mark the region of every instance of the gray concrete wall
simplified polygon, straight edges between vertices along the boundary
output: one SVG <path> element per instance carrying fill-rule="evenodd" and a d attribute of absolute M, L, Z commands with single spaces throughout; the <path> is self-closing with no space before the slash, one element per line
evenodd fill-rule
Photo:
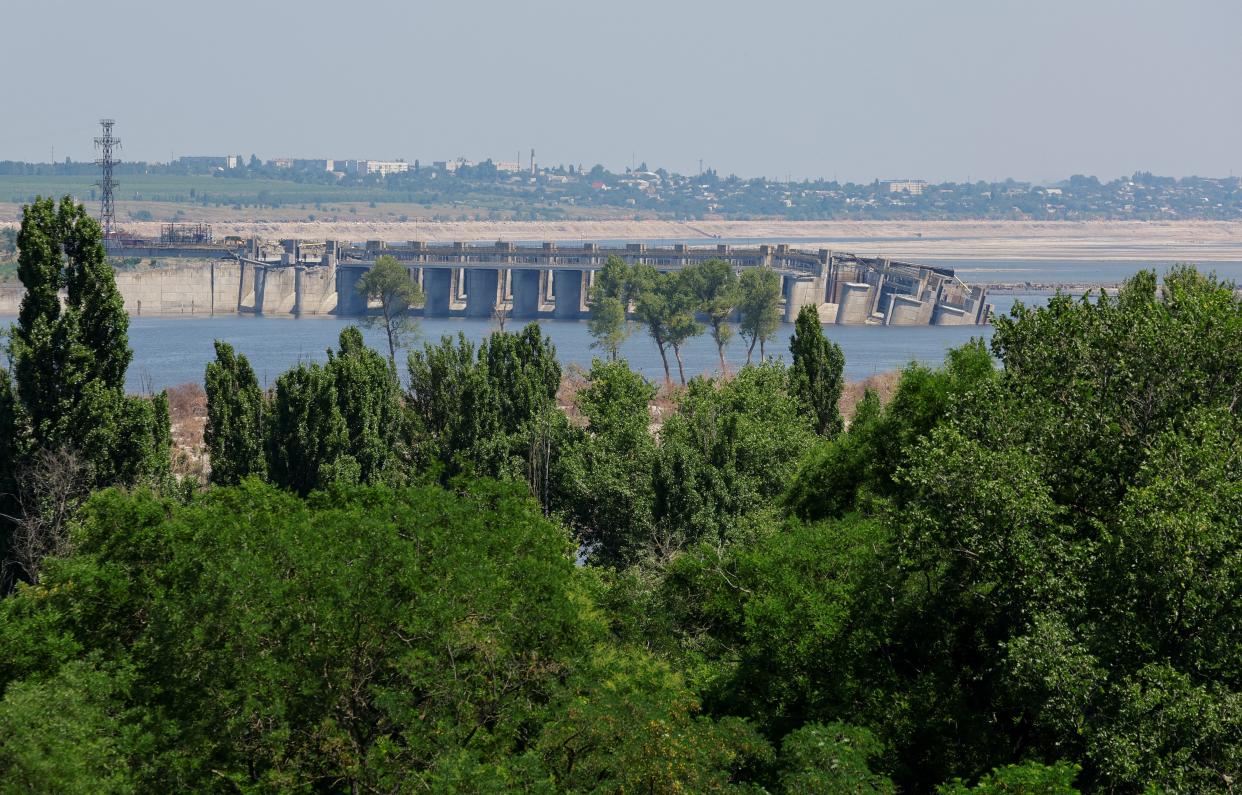
<path fill-rule="evenodd" d="M 553 277 L 553 291 L 555 296 L 554 317 L 561 319 L 580 319 L 586 312 L 584 301 L 588 291 L 588 285 L 585 271 L 579 270 L 562 269 L 554 272 Z"/>
<path fill-rule="evenodd" d="M 891 301 L 890 308 L 886 316 L 885 323 L 889 325 L 909 325 L 926 324 L 926 320 L 921 320 L 924 313 L 924 306 L 923 302 L 908 296 L 893 295 Z"/>
<path fill-rule="evenodd" d="M 840 285 L 840 296 L 839 307 L 836 320 L 837 324 L 862 324 L 868 321 L 871 302 L 871 284 L 848 282 Z"/>
<path fill-rule="evenodd" d="M 466 271 L 466 313 L 467 317 L 484 318 L 490 317 L 495 314 L 500 287 L 500 273 L 497 269 L 473 268 Z"/>
<path fill-rule="evenodd" d="M 337 291 L 333 269 L 324 267 L 270 268 L 232 261 L 217 261 L 142 271 L 120 271 L 114 276 L 126 310 L 131 315 L 204 315 L 249 312 L 264 314 L 326 314 L 336 311 Z M 18 284 L 0 285 L 0 315 L 17 315 L 24 292 Z"/>
<path fill-rule="evenodd" d="M 452 270 L 448 268 L 423 268 L 423 287 L 425 295 L 425 303 L 424 314 L 428 317 L 447 317 L 450 312 L 452 301 Z"/>
<path fill-rule="evenodd" d="M 24 294 L 24 289 L 18 284 L 9 285 L 0 285 L 0 314 L 5 316 L 16 315 L 19 313 L 21 300 Z"/>

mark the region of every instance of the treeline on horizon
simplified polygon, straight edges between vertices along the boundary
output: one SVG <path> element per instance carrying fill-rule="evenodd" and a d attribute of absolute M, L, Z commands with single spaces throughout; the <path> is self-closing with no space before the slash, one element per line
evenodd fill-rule
<path fill-rule="evenodd" d="M 541 166 L 533 183 L 528 172 L 501 171 L 489 160 L 448 171 L 414 161 L 406 173 L 361 175 L 265 164 L 254 156 L 236 168 L 226 169 L 158 163 L 127 162 L 116 167 L 123 178 L 119 199 L 237 208 L 307 208 L 309 221 L 342 209 L 324 205 L 354 202 L 418 204 L 441 211 L 434 220 L 538 220 L 575 218 L 590 209 L 687 220 L 780 218 L 790 220 L 874 219 L 948 220 L 957 219 L 1012 220 L 1230 220 L 1242 217 L 1242 179 L 1234 177 L 1160 176 L 1145 171 L 1106 180 L 1079 174 L 1044 186 L 1008 179 L 927 183 L 920 194 L 890 191 L 887 181 L 853 182 L 811 178 L 795 181 L 719 174 L 712 168 L 694 176 L 647 168 L 647 164 L 615 173 L 603 167 Z M 64 192 L 67 178 L 81 179 L 80 190 L 93 197 L 98 168 L 92 162 L 38 163 L 0 160 L 0 196 L 15 202 L 31 201 L 36 194 Z"/>
<path fill-rule="evenodd" d="M 997 319 L 990 350 L 979 339 L 949 353 L 942 369 L 909 365 L 887 404 L 868 393 L 846 425 L 838 409 L 843 358 L 810 309 L 798 317 L 788 366 L 765 359 L 723 379 L 692 378 L 657 424 L 649 407 L 656 388 L 618 357 L 595 361 L 570 415 L 555 401 L 562 374 L 553 347 L 535 324 L 473 344 L 458 336 L 409 354 L 403 388 L 393 353 L 371 350 L 351 327 L 324 364 L 299 364 L 264 392 L 243 354 L 220 342 L 206 372 L 210 484 L 171 477 L 166 399 L 124 395 L 127 321 L 94 222 L 73 203 L 42 200 L 24 209 L 19 272 L 28 292 L 0 374 L 0 513 L 4 515 L 6 592 L 0 610 L 0 791 L 1040 793 L 1234 792 L 1242 758 L 1242 303 L 1229 286 L 1189 268 L 1135 275 L 1116 296 L 1065 297 Z"/>

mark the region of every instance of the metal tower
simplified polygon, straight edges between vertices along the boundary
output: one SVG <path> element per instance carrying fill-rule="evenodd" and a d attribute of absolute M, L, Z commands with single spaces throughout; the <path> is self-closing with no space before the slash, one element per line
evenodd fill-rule
<path fill-rule="evenodd" d="M 103 231 L 105 247 L 110 247 L 115 224 L 114 191 L 118 184 L 113 177 L 113 169 L 119 162 L 114 155 L 121 147 L 120 139 L 114 137 L 112 132 L 114 119 L 100 119 L 103 135 L 94 139 L 95 146 L 101 156 L 94 162 L 101 167 L 101 178 L 96 184 L 101 191 L 100 223 Z"/>

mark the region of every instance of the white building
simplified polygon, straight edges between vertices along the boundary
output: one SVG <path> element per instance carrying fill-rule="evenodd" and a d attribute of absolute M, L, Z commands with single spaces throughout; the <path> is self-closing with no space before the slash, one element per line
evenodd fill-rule
<path fill-rule="evenodd" d="M 888 193 L 906 193 L 910 195 L 921 195 L 928 183 L 924 180 L 910 180 L 890 180 L 883 183 L 888 186 Z"/>
<path fill-rule="evenodd" d="M 376 160 L 356 160 L 354 164 L 354 173 L 361 175 L 378 174 L 382 176 L 399 173 L 403 173 L 409 170 L 410 164 L 403 160 L 388 161 Z"/>

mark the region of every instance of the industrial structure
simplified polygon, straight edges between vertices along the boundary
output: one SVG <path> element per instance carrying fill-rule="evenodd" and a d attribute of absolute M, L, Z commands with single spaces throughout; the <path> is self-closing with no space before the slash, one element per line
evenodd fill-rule
<path fill-rule="evenodd" d="M 986 287 L 966 285 L 949 269 L 825 250 L 803 251 L 784 245 L 693 247 L 685 244 L 604 246 L 594 243 L 521 245 L 509 242 L 475 245 L 460 242 L 451 244 L 317 241 L 287 240 L 269 243 L 254 238 L 210 244 L 182 240 L 165 242 L 126 240 L 118 255 L 168 259 L 180 257 L 219 260 L 212 264 L 208 299 L 192 301 L 192 306 L 211 306 L 213 311 L 228 311 L 229 290 L 236 290 L 235 311 L 263 314 L 323 314 L 362 315 L 373 309 L 357 290 L 358 281 L 380 255 L 392 256 L 405 266 L 427 296 L 422 313 L 428 317 L 491 317 L 499 312 L 516 319 L 581 319 L 589 314 L 588 299 L 596 274 L 613 255 L 633 265 L 646 264 L 660 271 L 675 271 L 712 259 L 728 262 L 735 269 L 770 268 L 781 276 L 783 317 L 791 322 L 805 305 L 815 306 L 823 323 L 858 325 L 982 325 L 989 321 Z M 146 305 L 176 312 L 191 288 L 179 282 L 173 304 L 156 289 L 144 293 Z"/>
<path fill-rule="evenodd" d="M 95 146 L 100 155 L 95 163 L 101 167 L 101 178 L 96 184 L 100 190 L 100 223 L 103 232 L 105 247 L 111 249 L 115 232 L 115 214 L 114 191 L 118 184 L 113 175 L 115 166 L 120 162 L 115 158 L 121 146 L 120 139 L 113 137 L 113 127 L 116 122 L 112 119 L 101 119 L 102 135 L 94 139 Z"/>

